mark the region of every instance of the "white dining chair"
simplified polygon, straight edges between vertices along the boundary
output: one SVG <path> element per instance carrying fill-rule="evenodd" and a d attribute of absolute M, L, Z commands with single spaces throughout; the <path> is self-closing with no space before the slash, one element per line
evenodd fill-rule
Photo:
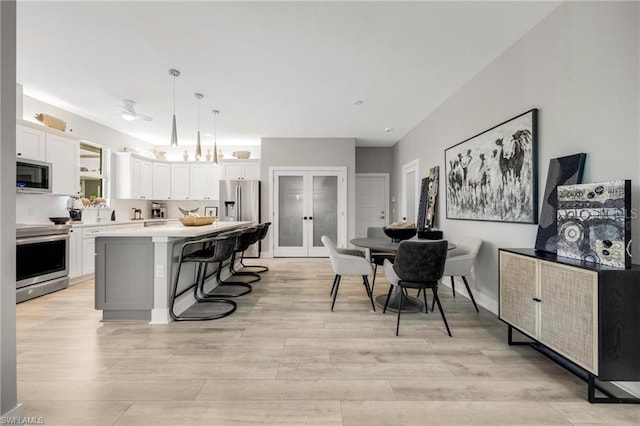
<path fill-rule="evenodd" d="M 482 239 L 469 239 L 460 244 L 456 243 L 457 247 L 448 256 L 445 264 L 444 275 L 450 277 L 454 298 L 456 294 L 455 287 L 455 277 L 461 277 L 476 311 L 479 312 L 475 299 L 471 290 L 466 277 L 470 274 L 477 255 L 482 244 Z"/>

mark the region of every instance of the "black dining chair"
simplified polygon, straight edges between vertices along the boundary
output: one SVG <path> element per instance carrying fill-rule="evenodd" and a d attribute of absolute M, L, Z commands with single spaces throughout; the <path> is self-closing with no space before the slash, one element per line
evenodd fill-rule
<path fill-rule="evenodd" d="M 432 289 L 434 300 L 439 309 L 448 334 L 451 335 L 447 320 L 437 293 L 438 283 L 443 276 L 448 246 L 448 242 L 444 240 L 433 241 L 427 240 L 407 240 L 401 242 L 398 248 L 394 262 L 385 259 L 384 265 L 385 277 L 391 282 L 383 312 L 385 312 L 394 287 L 398 286 L 400 301 L 397 320 L 396 337 L 398 334 L 404 294 L 404 289 L 416 289 L 421 290 Z M 428 315 L 428 306 L 425 292 L 423 292 L 425 311 Z"/>

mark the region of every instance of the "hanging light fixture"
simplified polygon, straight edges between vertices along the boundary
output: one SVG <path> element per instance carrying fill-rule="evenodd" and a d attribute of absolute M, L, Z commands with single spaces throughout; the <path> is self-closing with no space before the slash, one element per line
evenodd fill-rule
<path fill-rule="evenodd" d="M 219 165 L 218 161 L 217 142 L 217 137 L 216 120 L 216 116 L 221 112 L 218 110 L 211 110 L 214 115 L 214 136 L 213 157 L 213 164 L 215 165 Z"/>
<path fill-rule="evenodd" d="M 200 101 L 203 97 L 204 95 L 200 93 L 195 93 L 195 99 L 196 97 L 198 103 L 197 112 L 197 137 L 195 157 L 196 161 L 200 160 L 202 155 L 201 150 L 200 126 Z"/>
<path fill-rule="evenodd" d="M 176 121 L 175 108 L 175 82 L 176 78 L 180 76 L 180 71 L 173 69 L 169 69 L 169 73 L 173 78 L 173 116 L 172 120 L 171 141 L 171 146 L 178 146 L 177 135 Z"/>

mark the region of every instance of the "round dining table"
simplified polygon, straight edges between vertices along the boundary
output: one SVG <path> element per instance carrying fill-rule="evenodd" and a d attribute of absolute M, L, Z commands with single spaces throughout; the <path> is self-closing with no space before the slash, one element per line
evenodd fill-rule
<path fill-rule="evenodd" d="M 365 238 L 355 238 L 349 241 L 351 244 L 358 247 L 365 248 L 375 252 L 388 252 L 395 253 L 401 242 L 394 242 L 390 239 L 376 238 Z M 402 313 L 409 313 L 422 312 L 426 308 L 421 300 L 415 297 L 409 296 L 405 294 L 402 305 Z M 400 296 L 398 292 L 402 290 L 398 286 L 390 297 L 387 309 L 397 313 L 400 302 Z M 386 293 L 375 297 L 375 301 L 379 306 L 384 306 L 387 297 Z M 452 250 L 457 247 L 454 243 L 448 242 L 448 250 Z M 423 241 L 438 241 L 436 240 L 420 240 Z M 414 236 L 413 240 L 417 239 Z"/>

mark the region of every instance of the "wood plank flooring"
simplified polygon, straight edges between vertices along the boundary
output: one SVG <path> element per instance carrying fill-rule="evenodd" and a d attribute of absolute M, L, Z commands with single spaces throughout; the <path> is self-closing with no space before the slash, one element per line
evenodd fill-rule
<path fill-rule="evenodd" d="M 343 278 L 334 312 L 330 312 L 330 291 L 333 275 L 328 259 L 265 259 L 248 261 L 270 266 L 251 294 L 237 299 L 239 310 L 225 319 L 206 322 L 185 322 L 151 326 L 143 322 L 100 322 L 100 313 L 94 309 L 92 280 L 17 306 L 18 395 L 27 416 L 43 417 L 48 425 L 346 425 L 630 425 L 640 425 L 640 407 L 625 405 L 590 405 L 586 400 L 586 384 L 528 347 L 509 347 L 506 343 L 506 326 L 486 309 L 477 314 L 469 300 L 462 297 L 451 298 L 450 289 L 442 287 L 441 296 L 453 335 L 448 337 L 438 312 L 402 315 L 399 337 L 395 336 L 396 314 L 372 311 L 363 286 L 356 278 Z M 375 295 L 387 293 L 384 277 L 379 270 Z"/>

